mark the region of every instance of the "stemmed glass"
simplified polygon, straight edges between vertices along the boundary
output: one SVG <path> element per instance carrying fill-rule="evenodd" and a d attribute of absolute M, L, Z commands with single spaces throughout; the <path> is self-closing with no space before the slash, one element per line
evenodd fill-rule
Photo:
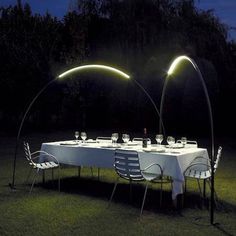
<path fill-rule="evenodd" d="M 79 133 L 78 131 L 75 131 L 75 135 L 76 143 L 78 143 Z"/>
<path fill-rule="evenodd" d="M 187 143 L 187 138 L 186 137 L 182 137 L 181 140 L 182 145 L 183 143 L 183 146 L 184 148 Z"/>
<path fill-rule="evenodd" d="M 112 138 L 112 143 L 115 144 L 116 144 L 117 141 L 119 136 L 118 133 L 112 133 L 111 140 Z"/>
<path fill-rule="evenodd" d="M 159 145 L 161 146 L 161 144 L 163 140 L 163 135 L 161 134 L 157 134 L 156 136 L 156 140 Z"/>
<path fill-rule="evenodd" d="M 83 141 L 84 143 L 87 138 L 87 136 L 86 132 L 81 132 L 81 137 Z"/>
<path fill-rule="evenodd" d="M 168 136 L 167 138 L 167 142 L 170 148 L 171 146 L 172 148 L 172 146 L 175 142 L 175 138 L 171 136 Z"/>
<path fill-rule="evenodd" d="M 122 139 L 126 145 L 129 141 L 130 139 L 130 136 L 127 134 L 123 134 L 122 137 Z"/>

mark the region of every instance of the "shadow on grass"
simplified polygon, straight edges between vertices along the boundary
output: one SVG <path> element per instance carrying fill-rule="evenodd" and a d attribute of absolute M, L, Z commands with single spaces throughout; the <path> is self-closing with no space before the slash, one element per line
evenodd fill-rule
<path fill-rule="evenodd" d="M 232 231 L 227 224 L 225 226 L 225 218 L 230 217 L 230 212 L 236 212 L 236 206 L 230 204 L 226 202 L 220 201 L 218 203 L 218 208 L 216 209 L 216 213 L 224 213 L 224 222 L 215 223 L 215 224 L 211 226 L 208 209 L 209 205 L 209 200 L 206 200 L 203 207 L 202 205 L 202 201 L 198 193 L 188 192 L 187 193 L 184 198 L 184 206 L 180 209 L 175 209 L 173 206 L 171 196 L 171 190 L 163 190 L 162 207 L 159 206 L 160 198 L 160 191 L 159 186 L 155 187 L 149 186 L 149 187 L 144 208 L 144 215 L 148 216 L 149 213 L 160 214 L 173 218 L 181 218 L 190 224 L 197 225 L 201 227 L 213 227 L 219 231 L 222 235 L 233 236 Z M 107 205 L 113 189 L 114 183 L 107 182 L 103 179 L 98 180 L 97 178 L 81 177 L 69 177 L 61 179 L 61 193 L 80 195 L 107 201 Z M 138 212 L 140 211 L 145 187 L 144 184 L 134 183 L 132 186 L 132 200 L 130 200 L 130 185 L 122 180 L 118 185 L 110 208 L 111 208 L 120 204 L 126 207 L 131 207 L 136 208 Z M 44 184 L 40 183 L 34 187 L 41 187 L 44 189 L 57 191 L 57 180 L 52 181 L 48 181 Z"/>
<path fill-rule="evenodd" d="M 68 178 L 63 178 L 61 181 L 61 192 L 67 193 L 74 194 L 84 195 L 89 197 L 93 197 L 106 200 L 108 204 L 114 185 L 114 183 L 105 182 L 96 178 L 74 177 L 70 177 Z M 132 183 L 131 198 L 130 200 L 130 187 L 129 182 L 125 183 L 121 180 L 118 184 L 111 204 L 119 203 L 123 204 L 130 205 L 137 208 L 141 208 L 145 187 L 144 183 Z M 171 191 L 162 191 L 162 206 L 160 207 L 160 189 L 153 189 L 151 184 L 148 189 L 144 209 L 150 211 L 156 211 L 160 212 L 161 209 L 173 210 L 173 206 L 171 198 Z M 48 181 L 44 184 L 37 184 L 44 188 L 50 189 L 53 187 L 56 191 L 57 180 L 52 181 Z"/>
<path fill-rule="evenodd" d="M 171 194 L 171 190 L 162 190 L 162 204 L 160 207 L 160 189 L 158 185 L 158 187 L 154 189 L 150 185 L 148 189 L 144 209 L 153 212 L 165 212 L 174 211 L 179 214 L 181 214 L 181 210 L 186 209 L 204 209 L 209 210 L 210 204 L 209 197 L 203 200 L 198 193 L 187 192 L 182 200 L 182 196 L 178 196 L 178 206 L 176 209 L 173 205 Z M 108 202 L 112 192 L 114 185 L 114 183 L 105 182 L 96 178 L 80 177 L 69 177 L 61 179 L 61 192 L 72 194 L 76 194 L 83 195 L 90 197 L 94 197 L 100 199 L 104 199 Z M 132 184 L 131 199 L 130 198 L 130 188 L 129 184 L 122 181 L 118 183 L 116 191 L 113 198 L 112 203 L 119 203 L 128 205 L 132 205 L 133 207 L 140 208 L 142 203 L 143 196 L 145 188 L 144 184 L 136 183 Z M 216 211 L 228 213 L 231 212 L 236 212 L 236 206 L 221 200 L 217 201 Z M 39 183 L 38 185 L 44 188 L 48 189 L 52 189 L 52 186 L 56 191 L 57 184 L 57 180 L 52 181 L 48 181 L 43 184 Z"/>

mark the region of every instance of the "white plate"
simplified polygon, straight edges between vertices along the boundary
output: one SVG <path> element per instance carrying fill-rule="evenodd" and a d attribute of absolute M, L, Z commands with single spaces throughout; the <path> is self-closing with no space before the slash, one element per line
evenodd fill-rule
<path fill-rule="evenodd" d="M 171 145 L 166 145 L 167 148 L 174 148 L 172 149 L 184 148 L 183 144 L 177 143 L 174 144 L 170 146 Z"/>
<path fill-rule="evenodd" d="M 119 148 L 122 146 L 120 145 L 102 145 L 99 147 L 104 148 L 115 148 L 113 149 Z"/>
<path fill-rule="evenodd" d="M 165 152 L 165 149 L 161 148 L 143 148 L 143 151 L 148 152 L 156 152 L 161 153 Z"/>
<path fill-rule="evenodd" d="M 78 145 L 80 144 L 75 141 L 66 141 L 64 142 L 60 142 L 60 145 Z"/>
<path fill-rule="evenodd" d="M 139 144 L 136 142 L 130 142 L 124 145 L 133 146 L 137 146 Z"/>
<path fill-rule="evenodd" d="M 96 143 L 96 140 L 88 139 L 90 140 L 86 140 L 85 143 Z"/>

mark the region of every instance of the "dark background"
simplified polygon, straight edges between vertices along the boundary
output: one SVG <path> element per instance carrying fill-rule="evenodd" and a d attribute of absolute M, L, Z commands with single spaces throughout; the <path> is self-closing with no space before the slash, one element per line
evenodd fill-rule
<path fill-rule="evenodd" d="M 48 14 L 44 15 L 33 15 L 28 4 L 22 5 L 19 0 L 17 5 L 0 9 L 0 130 L 16 134 L 23 114 L 32 99 L 42 87 L 61 73 L 76 66 L 88 64 L 103 64 L 117 68 L 129 74 L 145 88 L 159 109 L 162 88 L 166 77 L 166 73 L 173 59 L 180 55 L 188 55 L 196 61 L 202 73 L 209 92 L 213 111 L 215 130 L 216 136 L 233 136 L 235 131 L 235 120 L 236 116 L 234 111 L 236 94 L 236 41 L 227 41 L 228 27 L 220 22 L 211 11 L 201 11 L 196 8 L 194 1 L 155 0 L 105 0 L 97 1 L 79 0 L 74 12 L 67 13 L 62 21 Z M 119 132 L 143 131 L 143 127 L 147 127 L 149 132 L 158 133 L 159 118 L 150 102 L 137 85 L 131 81 L 122 80 L 118 76 L 105 73 L 101 70 L 83 73 L 77 73 L 64 81 L 53 83 L 40 97 L 29 112 L 23 128 L 24 132 L 71 129 L 84 130 L 115 130 Z M 193 136 L 209 136 L 209 119 L 205 96 L 199 78 L 189 62 L 183 62 L 176 74 L 168 83 L 165 100 L 163 119 L 167 134 Z"/>

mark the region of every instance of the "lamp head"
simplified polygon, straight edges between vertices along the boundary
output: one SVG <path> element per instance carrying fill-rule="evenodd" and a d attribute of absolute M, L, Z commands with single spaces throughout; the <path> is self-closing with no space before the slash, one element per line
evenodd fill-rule
<path fill-rule="evenodd" d="M 184 60 L 188 60 L 193 66 L 195 70 L 197 70 L 196 66 L 193 60 L 187 56 L 186 55 L 182 55 L 182 56 L 177 57 L 172 63 L 167 73 L 168 76 L 173 74 L 177 67 L 180 62 Z"/>
<path fill-rule="evenodd" d="M 58 76 L 59 79 L 65 78 L 68 75 L 77 71 L 88 70 L 95 69 L 99 69 L 100 71 L 100 69 L 109 71 L 117 74 L 126 79 L 130 79 L 130 76 L 127 74 L 123 72 L 122 71 L 112 67 L 103 65 L 93 64 L 91 65 L 87 65 L 76 67 L 66 71 Z"/>

